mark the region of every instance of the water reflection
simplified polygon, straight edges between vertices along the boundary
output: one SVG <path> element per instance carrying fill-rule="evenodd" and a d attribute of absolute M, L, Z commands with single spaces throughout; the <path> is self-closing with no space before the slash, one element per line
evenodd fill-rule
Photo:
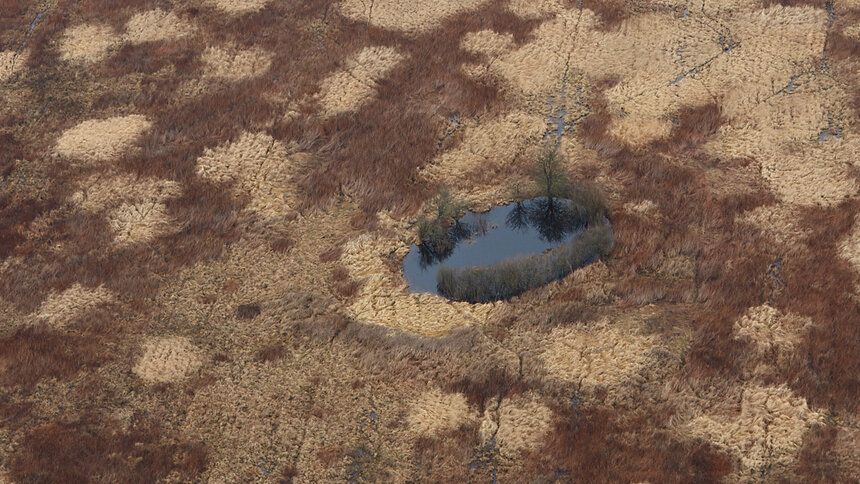
<path fill-rule="evenodd" d="M 483 253 L 505 255 L 519 252 L 521 248 L 540 247 L 557 244 L 584 228 L 587 219 L 579 208 L 569 200 L 559 199 L 536 198 L 498 207 L 486 213 L 467 212 L 465 216 L 448 228 L 445 243 L 436 245 L 421 244 L 417 246 L 418 252 L 418 266 L 423 271 L 448 259 L 459 245 L 473 245 L 492 232 L 508 232 L 508 237 L 501 234 L 494 238 L 500 242 L 492 246 L 484 245 Z M 519 233 L 519 236 L 511 237 L 511 233 Z"/>

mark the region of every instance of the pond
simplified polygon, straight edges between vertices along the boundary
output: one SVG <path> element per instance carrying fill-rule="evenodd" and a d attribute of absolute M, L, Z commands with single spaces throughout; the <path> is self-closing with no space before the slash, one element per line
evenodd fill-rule
<path fill-rule="evenodd" d="M 452 249 L 439 253 L 423 245 L 412 245 L 409 253 L 403 262 L 403 271 L 411 291 L 438 294 L 437 275 L 441 267 L 485 267 L 504 260 L 541 253 L 570 241 L 584 230 L 587 218 L 581 209 L 568 200 L 554 199 L 550 204 L 544 197 L 500 206 L 483 213 L 468 212 L 447 230 Z"/>

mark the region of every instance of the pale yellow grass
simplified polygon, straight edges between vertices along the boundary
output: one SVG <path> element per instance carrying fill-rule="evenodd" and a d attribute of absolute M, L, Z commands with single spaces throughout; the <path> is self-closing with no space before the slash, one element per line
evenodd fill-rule
<path fill-rule="evenodd" d="M 384 29 L 401 31 L 411 34 L 421 34 L 440 26 L 444 20 L 452 16 L 473 10 L 484 4 L 488 0 L 421 0 L 417 1 L 397 0 L 344 0 L 340 5 L 341 13 L 348 18 L 358 21 L 363 21 Z"/>
<path fill-rule="evenodd" d="M 165 205 L 159 202 L 148 201 L 137 203 L 124 203 L 108 214 L 108 223 L 114 235 L 114 243 L 121 247 L 137 243 L 144 243 L 175 228 L 172 224 Z"/>
<path fill-rule="evenodd" d="M 508 10 L 520 17 L 528 19 L 536 19 L 549 16 L 563 11 L 566 7 L 565 3 L 560 0 L 510 0 L 507 5 Z"/>
<path fill-rule="evenodd" d="M 178 197 L 182 192 L 182 185 L 177 181 L 152 178 L 139 178 L 126 174 L 118 174 L 106 175 L 98 174 L 89 178 L 82 184 L 81 189 L 77 191 L 70 197 L 71 201 L 83 210 L 98 211 L 108 208 L 114 208 L 124 201 L 137 203 L 154 202 L 162 202 L 168 199 Z"/>
<path fill-rule="evenodd" d="M 809 408 L 805 399 L 795 396 L 786 386 L 761 386 L 749 385 L 742 390 L 738 413 L 733 415 L 709 414 L 698 416 L 684 425 L 682 430 L 690 435 L 702 438 L 739 458 L 742 469 L 734 478 L 742 478 L 766 469 L 773 474 L 791 465 L 802 444 L 804 434 L 810 426 L 822 422 L 824 415 Z"/>
<path fill-rule="evenodd" d="M 524 450 L 536 450 L 540 448 L 552 423 L 553 413 L 549 407 L 541 403 L 537 394 L 526 393 L 503 399 L 497 411 L 498 417 L 498 425 L 495 435 L 497 445 L 501 453 L 513 456 L 517 453 Z"/>
<path fill-rule="evenodd" d="M 613 387 L 628 381 L 635 381 L 639 372 L 654 360 L 650 350 L 656 345 L 653 338 L 636 334 L 632 331 L 616 326 L 609 318 L 584 328 L 565 328 L 555 329 L 547 339 L 548 344 L 544 347 L 541 357 L 549 377 L 568 382 L 579 383 L 585 390 L 599 386 Z"/>
<path fill-rule="evenodd" d="M 204 77 L 232 81 L 237 81 L 260 76 L 266 73 L 272 65 L 272 53 L 257 47 L 246 49 L 240 49 L 230 46 L 223 47 L 208 47 L 200 57 L 205 65 Z"/>
<path fill-rule="evenodd" d="M 841 256 L 850 262 L 857 271 L 860 271 L 860 215 L 857 215 L 855 219 L 855 223 L 853 228 L 850 233 L 841 244 L 840 251 Z"/>
<path fill-rule="evenodd" d="M 448 301 L 441 297 L 425 293 L 417 294 L 409 293 L 408 288 L 400 273 L 395 274 L 386 267 L 385 261 L 392 257 L 399 261 L 408 253 L 411 240 L 402 224 L 397 236 L 384 236 L 376 234 L 364 234 L 348 242 L 341 260 L 348 269 L 352 278 L 363 284 L 357 296 L 347 309 L 351 317 L 360 322 L 378 324 L 408 331 L 425 336 L 441 336 L 457 328 L 472 325 L 482 325 L 487 321 L 493 308 L 504 304 L 472 304 Z"/>
<path fill-rule="evenodd" d="M 127 23 L 123 40 L 132 43 L 139 43 L 181 38 L 190 35 L 194 29 L 190 23 L 178 17 L 175 13 L 156 8 L 148 11 L 135 14 Z"/>
<path fill-rule="evenodd" d="M 206 149 L 203 154 L 197 161 L 197 174 L 203 178 L 218 183 L 233 183 L 233 192 L 250 197 L 248 208 L 264 215 L 273 217 L 284 214 L 294 202 L 294 194 L 289 185 L 289 180 L 294 169 L 294 162 L 289 155 L 286 146 L 264 133 L 255 133 L 245 132 L 236 141 L 211 149 Z"/>
<path fill-rule="evenodd" d="M 467 51 L 486 55 L 496 57 L 511 50 L 514 46 L 514 39 L 512 34 L 501 34 L 492 30 L 484 30 L 476 32 L 470 32 L 464 35 L 461 42 L 461 48 Z"/>
<path fill-rule="evenodd" d="M 733 330 L 734 338 L 751 341 L 760 353 L 765 353 L 772 349 L 789 350 L 800 341 L 803 332 L 812 325 L 811 319 L 801 317 L 794 314 L 785 314 L 766 304 L 748 310 L 745 315 L 735 322 Z"/>
<path fill-rule="evenodd" d="M 113 294 L 107 289 L 102 286 L 91 288 L 75 283 L 63 292 L 51 294 L 41 305 L 36 313 L 36 318 L 56 328 L 62 328 L 71 320 L 84 314 L 97 306 L 111 302 L 114 298 Z"/>
<path fill-rule="evenodd" d="M 797 222 L 800 213 L 796 206 L 780 203 L 758 207 L 744 213 L 735 218 L 738 222 L 751 225 L 760 230 L 774 240 L 778 246 L 787 247 L 799 244 L 810 235 L 810 231 L 800 226 Z"/>
<path fill-rule="evenodd" d="M 330 116 L 346 112 L 355 111 L 368 102 L 374 97 L 376 90 L 376 82 L 383 78 L 406 57 L 393 47 L 374 46 L 365 48 L 347 59 L 343 69 L 335 72 L 322 81 L 320 103 L 323 108 L 325 115 Z"/>
<path fill-rule="evenodd" d="M 469 203 L 484 205 L 492 199 L 497 199 L 501 194 L 496 192 L 505 189 L 504 184 L 476 183 L 467 175 L 474 174 L 486 179 L 481 181 L 498 181 L 486 178 L 512 167 L 514 163 L 527 149 L 536 147 L 547 128 L 546 121 L 542 117 L 521 112 L 513 112 L 484 123 L 475 123 L 471 121 L 464 121 L 464 132 L 462 141 L 453 149 L 443 153 L 419 171 L 421 175 L 428 182 L 446 186 L 461 191 L 462 198 Z"/>
<path fill-rule="evenodd" d="M 82 24 L 70 28 L 65 31 L 60 41 L 59 50 L 62 60 L 79 63 L 91 63 L 99 61 L 106 57 L 110 50 L 120 43 L 120 38 L 111 27 L 105 25 L 91 24 Z"/>
<path fill-rule="evenodd" d="M 624 204 L 623 209 L 627 212 L 633 214 L 648 215 L 657 213 L 658 207 L 656 203 L 649 199 L 643 199 L 645 200 L 631 201 Z"/>
<path fill-rule="evenodd" d="M 632 145 L 639 146 L 646 144 L 652 141 L 667 137 L 670 133 L 672 129 L 672 123 L 669 119 L 653 117 L 639 114 L 632 114 L 622 117 L 613 119 L 610 128 L 610 133 Z"/>
<path fill-rule="evenodd" d="M 407 421 L 411 430 L 419 435 L 431 435 L 441 431 L 455 429 L 473 417 L 472 413 L 463 394 L 459 393 L 444 393 L 436 387 L 423 393 L 412 402 Z"/>
<path fill-rule="evenodd" d="M 64 132 L 57 141 L 56 152 L 63 156 L 88 161 L 105 161 L 117 157 L 132 145 L 140 135 L 150 128 L 151 122 L 143 115 L 130 115 L 101 119 L 87 120 Z"/>
<path fill-rule="evenodd" d="M 134 373 L 145 381 L 160 383 L 180 381 L 184 379 L 201 367 L 203 363 L 203 357 L 199 349 L 192 345 L 188 339 L 183 337 L 163 337 L 148 340 L 143 346 L 144 352 L 139 361 L 133 369 Z"/>
<path fill-rule="evenodd" d="M 234 15 L 256 12 L 263 9 L 271 0 L 210 0 L 211 3 L 221 10 Z"/>
<path fill-rule="evenodd" d="M 0 83 L 9 80 L 16 73 L 20 71 L 23 66 L 23 59 L 17 58 L 14 50 L 0 51 Z"/>

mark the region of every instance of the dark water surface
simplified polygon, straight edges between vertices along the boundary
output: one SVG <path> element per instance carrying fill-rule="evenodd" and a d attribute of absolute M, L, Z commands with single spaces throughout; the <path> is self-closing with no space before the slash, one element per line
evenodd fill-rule
<path fill-rule="evenodd" d="M 456 267 L 487 266 L 506 259 L 536 254 L 558 246 L 575 238 L 584 228 L 585 217 L 571 201 L 556 199 L 551 205 L 544 197 L 497 207 L 485 213 L 467 212 L 448 232 L 449 239 L 454 243 L 453 249 L 446 253 L 437 253 L 423 246 L 413 245 L 403 264 L 403 271 L 411 291 L 437 294 L 437 273 L 442 265 Z"/>

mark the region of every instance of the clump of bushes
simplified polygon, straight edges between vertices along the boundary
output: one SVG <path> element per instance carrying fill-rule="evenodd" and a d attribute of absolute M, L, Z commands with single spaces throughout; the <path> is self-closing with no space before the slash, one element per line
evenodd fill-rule
<path fill-rule="evenodd" d="M 457 224 L 457 220 L 465 213 L 465 204 L 461 201 L 454 198 L 448 190 L 441 190 L 437 196 L 431 201 L 430 216 L 423 214 L 418 217 L 417 224 L 417 234 L 421 245 L 432 252 L 439 254 L 445 253 L 451 250 L 456 242 L 448 231 L 451 226 Z"/>
<path fill-rule="evenodd" d="M 611 228 L 607 223 L 590 225 L 581 235 L 572 241 L 544 253 L 526 257 L 506 260 L 487 267 L 454 268 L 445 266 L 441 267 L 437 275 L 437 287 L 440 294 L 450 299 L 475 303 L 485 303 L 509 298 L 523 293 L 528 290 L 561 278 L 573 271 L 609 253 L 614 244 L 614 236 Z"/>

